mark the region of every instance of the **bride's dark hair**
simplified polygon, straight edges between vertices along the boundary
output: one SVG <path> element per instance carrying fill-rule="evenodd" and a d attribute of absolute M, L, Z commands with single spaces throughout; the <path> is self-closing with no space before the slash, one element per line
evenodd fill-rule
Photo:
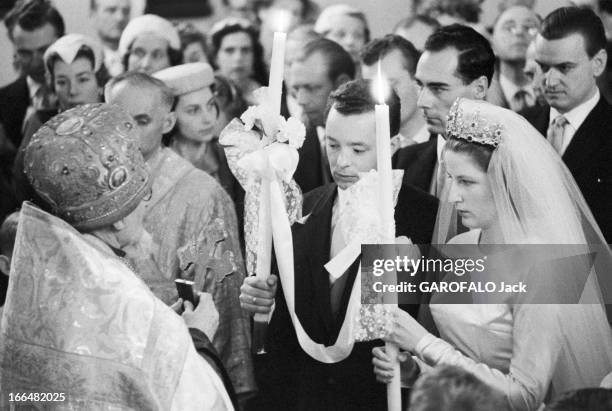
<path fill-rule="evenodd" d="M 486 172 L 488 168 L 494 148 L 493 147 L 475 142 L 471 142 L 453 137 L 449 137 L 446 142 L 444 150 L 447 151 L 451 151 L 457 153 L 462 153 L 470 156 L 483 171 Z"/>

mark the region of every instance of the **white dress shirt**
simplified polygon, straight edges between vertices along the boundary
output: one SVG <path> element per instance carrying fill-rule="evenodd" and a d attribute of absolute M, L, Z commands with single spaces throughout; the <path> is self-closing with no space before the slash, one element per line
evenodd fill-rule
<path fill-rule="evenodd" d="M 112 77 L 118 76 L 124 72 L 124 68 L 122 60 L 122 56 L 118 50 L 114 50 L 110 48 L 105 46 L 104 49 L 104 64 L 107 70 Z"/>
<path fill-rule="evenodd" d="M 405 136 L 400 133 L 396 134 L 399 139 L 399 147 L 402 148 L 415 144 L 423 143 L 429 140 L 430 134 L 428 130 L 426 124 L 422 128 L 417 131 L 417 133 L 412 136 Z"/>
<path fill-rule="evenodd" d="M 23 119 L 22 126 L 22 132 L 26 122 L 36 111 L 40 109 L 42 105 L 41 97 L 39 94 L 39 90 L 44 86 L 34 80 L 30 76 L 26 76 L 26 81 L 28 89 L 29 97 L 29 104 L 26 110 L 26 113 Z"/>
<path fill-rule="evenodd" d="M 436 162 L 432 179 L 430 186 L 430 194 L 438 197 L 442 192 L 443 187 L 438 187 L 439 183 L 440 182 L 444 181 L 444 176 L 440 174 L 443 172 L 440 168 L 440 160 L 443 149 L 446 142 L 445 138 L 438 134 L 436 144 L 437 144 L 436 149 L 437 156 L 436 157 Z"/>

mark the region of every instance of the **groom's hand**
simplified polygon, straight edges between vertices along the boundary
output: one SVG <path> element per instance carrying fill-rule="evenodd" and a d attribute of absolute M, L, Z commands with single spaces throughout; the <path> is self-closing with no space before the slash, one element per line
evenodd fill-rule
<path fill-rule="evenodd" d="M 240 300 L 242 308 L 251 313 L 259 313 L 266 314 L 270 313 L 272 305 L 273 305 L 277 288 L 278 277 L 275 275 L 271 275 L 265 281 L 254 276 L 246 277 L 241 288 Z"/>

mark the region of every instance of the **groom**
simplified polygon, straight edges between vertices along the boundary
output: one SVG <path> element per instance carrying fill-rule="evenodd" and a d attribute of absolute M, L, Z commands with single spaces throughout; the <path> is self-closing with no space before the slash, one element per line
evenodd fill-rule
<path fill-rule="evenodd" d="M 294 224 L 292 229 L 294 253 L 295 287 L 295 304 L 297 315 L 306 332 L 314 342 L 330 346 L 335 344 L 346 315 L 348 302 L 359 264 L 359 259 L 355 260 L 346 272 L 333 282 L 323 266 L 345 247 L 339 230 L 334 230 L 342 211 L 338 196 L 359 180 L 359 174 L 376 168 L 375 102 L 370 92 L 371 84 L 364 80 L 355 80 L 342 85 L 330 95 L 326 119 L 326 149 L 334 182 L 307 193 L 304 198 L 303 215 L 308 217 L 304 224 Z M 386 387 L 376 382 L 371 361 L 373 346 L 382 345 L 381 340 L 356 343 L 348 357 L 340 362 L 331 364 L 322 363 L 312 358 L 300 348 L 289 314 L 282 290 L 277 283 L 277 276 L 271 275 L 267 283 L 252 277 L 246 278 L 241 290 L 241 306 L 251 313 L 268 313 L 275 302 L 266 342 L 267 358 L 257 358 L 261 363 L 257 370 L 260 395 L 251 409 L 272 410 L 386 410 Z M 396 235 L 409 237 L 415 245 L 430 243 L 437 210 L 437 200 L 428 194 L 405 184 L 400 190 L 395 211 Z M 398 96 L 392 92 L 389 102 L 391 136 L 397 134 L 400 122 L 400 106 Z M 417 314 L 418 306 L 408 306 L 412 316 Z"/>

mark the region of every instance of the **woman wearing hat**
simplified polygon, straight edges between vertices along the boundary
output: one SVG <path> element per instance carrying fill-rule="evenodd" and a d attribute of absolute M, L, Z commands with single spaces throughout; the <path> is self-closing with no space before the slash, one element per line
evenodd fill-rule
<path fill-rule="evenodd" d="M 118 49 L 123 59 L 125 71 L 139 71 L 151 74 L 168 67 L 177 65 L 182 63 L 181 43 L 178 30 L 167 20 L 151 13 L 132 19 L 123 32 L 120 39 Z"/>
<path fill-rule="evenodd" d="M 217 180 L 235 201 L 239 186 L 228 166 L 223 149 L 218 142 L 218 137 L 214 134 L 219 112 L 214 89 L 215 85 L 215 79 L 212 68 L 207 63 L 191 63 L 168 68 L 154 74 L 155 77 L 161 80 L 172 89 L 176 97 L 175 109 L 176 117 L 176 125 L 170 134 L 169 147 L 189 161 L 196 167 L 206 172 Z"/>
<path fill-rule="evenodd" d="M 101 44 L 92 38 L 81 34 L 67 34 L 56 41 L 47 49 L 43 57 L 48 81 L 57 98 L 57 108 L 50 110 L 39 110 L 27 119 L 24 125 L 24 135 L 15 159 L 13 172 L 17 199 L 19 204 L 26 200 L 32 200 L 36 202 L 36 194 L 31 188 L 23 173 L 23 152 L 29 143 L 34 133 L 47 121 L 60 112 L 64 111 L 81 104 L 97 103 L 102 101 L 102 90 L 110 76 L 103 64 L 103 50 Z"/>
<path fill-rule="evenodd" d="M 24 140 L 28 140 L 21 147 L 26 147 L 31 137 L 38 129 L 43 124 L 60 111 L 66 110 L 77 105 L 102 102 L 102 90 L 109 77 L 108 72 L 103 64 L 103 50 L 101 44 L 91 37 L 79 34 L 68 34 L 55 41 L 46 51 L 43 58 L 48 81 L 57 98 L 57 108 L 52 110 L 38 111 L 34 115 L 29 117 L 24 126 Z"/>
<path fill-rule="evenodd" d="M 356 63 L 360 62 L 359 54 L 364 45 L 369 42 L 370 38 L 369 26 L 365 15 L 362 11 L 352 6 L 344 4 L 337 4 L 326 7 L 319 16 L 314 26 L 314 30 L 324 37 L 334 41 L 341 45 L 353 58 Z"/>

